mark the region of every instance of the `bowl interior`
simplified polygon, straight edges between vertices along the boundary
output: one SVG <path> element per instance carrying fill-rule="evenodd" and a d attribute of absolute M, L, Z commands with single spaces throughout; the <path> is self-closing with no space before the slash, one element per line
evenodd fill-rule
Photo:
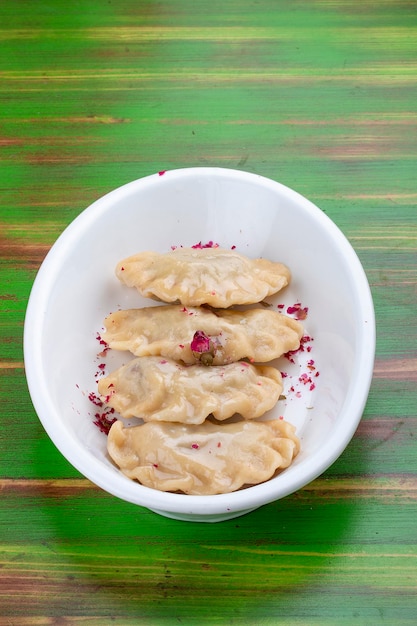
<path fill-rule="evenodd" d="M 29 387 L 36 410 L 48 434 L 67 459 L 92 481 L 119 497 L 177 517 L 231 516 L 286 495 L 313 479 L 327 468 L 347 445 L 360 419 L 370 384 L 374 351 L 374 322 L 371 296 L 364 272 L 351 246 L 332 222 L 317 208 L 298 194 L 279 184 L 255 175 L 213 168 L 197 168 L 168 172 L 136 181 L 112 192 L 89 207 L 63 233 L 43 263 L 34 285 L 28 307 L 25 328 L 25 359 Z M 93 423 L 96 406 L 90 401 L 104 362 L 107 371 L 126 361 L 130 357 L 123 353 L 98 356 L 101 348 L 97 338 L 106 315 L 119 308 L 149 306 L 155 303 L 120 284 L 114 273 L 115 264 L 121 259 L 142 250 L 169 251 L 172 246 L 188 246 L 211 241 L 253 257 L 263 257 L 286 263 L 292 271 L 292 283 L 288 289 L 267 300 L 275 307 L 300 302 L 309 309 L 304 329 L 311 339 L 292 364 L 285 358 L 278 359 L 277 366 L 288 375 L 284 380 L 286 397 L 266 417 L 283 416 L 297 427 L 302 449 L 294 464 L 282 474 L 262 485 L 223 496 L 202 497 L 160 493 L 137 484 L 124 477 L 106 456 L 106 438 Z M 298 379 L 306 372 L 312 381 L 306 384 Z"/>

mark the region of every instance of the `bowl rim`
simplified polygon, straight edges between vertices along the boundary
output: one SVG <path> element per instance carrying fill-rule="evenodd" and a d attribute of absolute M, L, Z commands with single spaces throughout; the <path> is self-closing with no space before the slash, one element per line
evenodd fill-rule
<path fill-rule="evenodd" d="M 166 512 L 200 516 L 229 513 L 252 509 L 282 498 L 307 485 L 329 468 L 340 455 L 351 440 L 362 417 L 373 376 L 376 338 L 375 314 L 371 291 L 365 271 L 353 247 L 339 228 L 325 213 L 309 200 L 296 191 L 281 183 L 261 175 L 235 169 L 218 167 L 188 167 L 164 171 L 131 181 L 109 192 L 96 200 L 80 213 L 63 231 L 49 250 L 35 277 L 29 297 L 25 316 L 23 342 L 25 370 L 29 392 L 36 412 L 46 432 L 59 451 L 82 475 L 107 492 L 126 501 L 154 510 L 161 510 Z M 347 398 L 341 410 L 349 419 L 340 419 L 328 440 L 309 458 L 292 467 L 292 471 L 286 480 L 270 481 L 227 494 L 205 495 L 188 495 L 158 491 L 136 483 L 122 474 L 116 475 L 111 467 L 107 467 L 98 459 L 93 459 L 87 449 L 79 448 L 74 450 L 65 437 L 63 427 L 53 418 L 55 410 L 45 380 L 41 355 L 41 339 L 48 291 L 58 273 L 61 260 L 65 259 L 80 230 L 84 231 L 105 212 L 111 209 L 113 199 L 130 193 L 133 188 L 143 188 L 154 184 L 162 177 L 183 179 L 196 176 L 215 176 L 255 182 L 274 190 L 280 190 L 291 197 L 317 220 L 336 240 L 344 258 L 348 261 L 355 276 L 355 285 L 359 295 L 360 310 L 358 314 L 361 350 L 360 355 L 356 354 L 354 366 L 355 393 Z"/>

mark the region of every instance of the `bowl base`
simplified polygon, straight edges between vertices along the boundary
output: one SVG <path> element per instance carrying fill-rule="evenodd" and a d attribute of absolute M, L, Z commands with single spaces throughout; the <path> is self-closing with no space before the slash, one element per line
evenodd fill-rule
<path fill-rule="evenodd" d="M 157 514 L 169 518 L 181 521 L 200 522 L 213 523 L 225 521 L 239 517 L 254 511 L 257 507 L 254 508 L 238 511 L 207 515 L 202 514 L 184 513 L 184 514 L 152 509 L 148 509 Z"/>

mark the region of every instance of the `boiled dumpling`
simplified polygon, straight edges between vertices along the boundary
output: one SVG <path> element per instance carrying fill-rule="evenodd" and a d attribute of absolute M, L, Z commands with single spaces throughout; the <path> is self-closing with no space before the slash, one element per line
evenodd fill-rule
<path fill-rule="evenodd" d="M 120 310 L 109 315 L 104 322 L 106 330 L 102 337 L 112 349 L 131 351 L 136 356 L 159 355 L 189 364 L 197 363 L 200 355 L 192 350 L 192 341 L 195 333 L 202 332 L 208 337 L 212 356 L 211 364 L 220 365 L 246 359 L 257 362 L 267 362 L 279 357 L 286 352 L 298 349 L 303 330 L 300 322 L 275 311 L 260 308 L 243 311 L 231 310 L 213 310 L 202 307 L 185 307 L 181 305 L 164 305 L 139 309 Z"/>
<path fill-rule="evenodd" d="M 299 441 L 292 425 L 282 420 L 259 422 L 238 422 L 218 425 L 207 420 L 204 424 L 195 426 L 167 423 L 148 423 L 126 429 L 119 419 L 113 425 L 110 431 L 107 444 L 109 455 L 125 475 L 148 487 L 164 491 L 181 492 L 192 495 L 208 495 L 232 492 L 244 486 L 254 485 L 270 479 L 276 471 L 287 468 L 299 451 Z"/>
<path fill-rule="evenodd" d="M 201 424 L 211 413 L 217 420 L 225 420 L 238 412 L 245 420 L 259 417 L 275 406 L 282 391 L 282 380 L 280 372 L 274 367 L 263 365 L 254 366 L 246 362 L 238 362 L 221 366 L 207 367 L 200 364 L 187 366 L 165 358 L 152 356 L 136 358 L 98 382 L 98 390 L 104 402 L 125 418 L 135 416 L 147 421 L 162 421 L 192 424 Z"/>
<path fill-rule="evenodd" d="M 256 303 L 284 288 L 290 282 L 290 271 L 285 265 L 261 258 L 250 259 L 232 250 L 213 248 L 178 248 L 165 254 L 149 251 L 139 253 L 120 262 L 116 268 L 116 274 L 121 281 L 128 286 L 137 288 L 141 295 L 170 303 L 178 302 L 186 306 L 199 306 L 205 304 L 219 308 L 225 308 L 235 305 Z"/>

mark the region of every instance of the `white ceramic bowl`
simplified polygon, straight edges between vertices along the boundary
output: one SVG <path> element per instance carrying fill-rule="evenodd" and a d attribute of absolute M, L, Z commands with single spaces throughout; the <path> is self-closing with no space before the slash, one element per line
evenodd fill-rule
<path fill-rule="evenodd" d="M 118 497 L 172 518 L 196 521 L 219 521 L 239 516 L 265 504 L 284 497 L 311 482 L 333 463 L 349 443 L 361 418 L 371 382 L 375 348 L 375 325 L 372 298 L 364 271 L 349 242 L 331 220 L 308 200 L 281 184 L 254 174 L 219 168 L 190 168 L 158 173 L 122 186 L 94 203 L 77 217 L 54 244 L 38 272 L 27 308 L 24 339 L 25 368 L 31 397 L 42 424 L 53 442 L 70 463 L 95 484 Z M 274 306 L 299 302 L 308 307 L 305 330 L 313 339 L 305 344 L 312 351 L 300 353 L 292 364 L 285 358 L 280 359 L 279 367 L 288 374 L 284 380 L 286 396 L 268 416 L 282 415 L 296 426 L 301 442 L 301 451 L 293 464 L 278 476 L 262 484 L 224 495 L 194 496 L 162 492 L 145 487 L 127 478 L 112 464 L 106 453 L 106 438 L 93 423 L 94 406 L 87 396 L 96 389 L 100 347 L 97 340 L 105 316 L 116 309 L 153 304 L 119 283 L 114 274 L 115 265 L 121 259 L 142 250 L 168 251 L 175 245 L 189 246 L 210 240 L 251 257 L 263 257 L 287 263 L 294 277 L 290 287 L 270 300 Z M 314 384 L 304 384 L 298 379 L 305 371 L 312 374 Z M 315 370 L 307 368 L 310 360 L 314 361 Z"/>

